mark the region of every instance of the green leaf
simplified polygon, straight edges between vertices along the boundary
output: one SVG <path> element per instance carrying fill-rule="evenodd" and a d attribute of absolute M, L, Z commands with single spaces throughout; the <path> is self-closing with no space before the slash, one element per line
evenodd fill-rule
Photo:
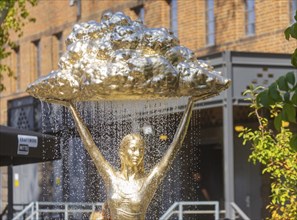
<path fill-rule="evenodd" d="M 296 152 L 297 152 L 297 134 L 294 134 L 290 140 L 290 145 L 292 149 Z"/>
<path fill-rule="evenodd" d="M 286 116 L 288 121 L 291 122 L 296 122 L 296 109 L 292 104 L 288 103 L 287 103 L 283 106 L 283 110 Z"/>
<path fill-rule="evenodd" d="M 278 114 L 274 119 L 274 126 L 277 131 L 281 131 L 280 130 L 282 123 L 282 118 L 281 114 Z"/>
<path fill-rule="evenodd" d="M 289 87 L 288 86 L 285 76 L 282 76 L 277 79 L 277 84 L 280 90 L 284 91 L 288 91 Z M 297 59 L 296 61 L 296 66 L 297 64 Z"/>
<path fill-rule="evenodd" d="M 268 93 L 270 97 L 271 96 L 272 99 L 277 102 L 281 102 L 282 100 L 282 95 L 281 97 L 280 93 L 277 88 L 277 84 L 275 83 L 274 83 L 270 85 L 268 89 Z"/>
<path fill-rule="evenodd" d="M 291 102 L 295 105 L 297 105 L 297 91 L 295 91 L 291 99 Z"/>
<path fill-rule="evenodd" d="M 288 118 L 286 113 L 285 112 L 283 108 L 282 111 L 278 114 L 280 114 L 283 121 L 288 121 Z"/>
<path fill-rule="evenodd" d="M 284 33 L 286 40 L 289 40 L 290 38 L 291 26 L 287 28 L 286 29 L 284 32 Z"/>
<path fill-rule="evenodd" d="M 251 93 L 252 91 L 249 89 L 248 89 L 243 92 L 243 96 L 247 96 L 246 95 Z"/>
<path fill-rule="evenodd" d="M 284 102 L 289 102 L 290 100 L 290 94 L 291 93 L 287 92 L 284 94 Z"/>
<path fill-rule="evenodd" d="M 268 90 L 264 90 L 264 91 L 258 94 L 256 100 L 258 104 L 262 104 L 265 107 L 269 107 L 269 106 L 274 104 L 275 103 L 274 101 L 268 93 Z"/>
<path fill-rule="evenodd" d="M 290 37 L 297 39 L 297 23 L 295 23 L 285 29 L 284 34 L 287 41 L 288 39 L 289 41 Z"/>
<path fill-rule="evenodd" d="M 290 33 L 291 37 L 297 39 L 297 23 L 294 23 L 294 24 L 290 26 Z"/>
<path fill-rule="evenodd" d="M 294 53 L 292 55 L 291 60 L 291 64 L 295 67 L 297 67 L 297 49 L 295 49 Z"/>
<path fill-rule="evenodd" d="M 296 84 L 295 83 L 295 76 L 294 72 L 288 72 L 285 77 L 286 77 L 286 81 L 292 85 Z"/>

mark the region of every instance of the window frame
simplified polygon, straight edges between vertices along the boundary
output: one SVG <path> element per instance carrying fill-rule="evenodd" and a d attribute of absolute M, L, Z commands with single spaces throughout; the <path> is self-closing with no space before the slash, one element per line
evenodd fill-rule
<path fill-rule="evenodd" d="M 294 23 L 295 21 L 294 17 L 296 13 L 297 7 L 297 0 L 291 0 L 289 1 L 290 5 L 290 14 L 289 12 L 290 16 L 290 23 Z"/>
<path fill-rule="evenodd" d="M 21 83 L 20 79 L 21 73 L 20 74 L 21 69 L 21 65 L 20 52 L 20 46 L 17 46 L 17 47 L 13 49 L 15 54 L 16 63 L 15 64 L 15 68 L 16 84 L 15 91 L 18 92 L 20 92 L 21 88 Z"/>
<path fill-rule="evenodd" d="M 60 59 L 60 58 L 63 54 L 63 32 L 59 32 L 54 35 L 55 36 L 57 41 L 58 41 L 58 59 Z"/>
<path fill-rule="evenodd" d="M 169 1 L 170 11 L 170 29 L 177 38 L 178 36 L 178 0 L 171 0 Z"/>
<path fill-rule="evenodd" d="M 211 46 L 215 45 L 216 41 L 216 35 L 215 18 L 215 13 L 214 15 L 215 9 L 215 0 L 206 0 L 205 3 L 205 16 L 206 34 L 206 44 L 207 46 Z M 212 28 L 212 32 L 211 30 Z"/>
<path fill-rule="evenodd" d="M 255 0 L 245 0 L 245 32 L 246 36 L 254 36 L 256 32 L 256 23 L 255 6 Z M 252 4 L 252 5 L 249 4 L 253 3 Z"/>
<path fill-rule="evenodd" d="M 41 75 L 41 40 L 39 39 L 32 41 L 34 48 L 34 56 L 35 60 L 33 61 L 35 61 L 34 66 L 35 64 L 35 73 L 37 77 L 40 77 Z"/>
<path fill-rule="evenodd" d="M 142 20 L 143 24 L 145 21 L 145 12 L 144 5 L 139 5 L 141 6 L 138 6 L 132 9 L 138 17 L 138 18 Z"/>

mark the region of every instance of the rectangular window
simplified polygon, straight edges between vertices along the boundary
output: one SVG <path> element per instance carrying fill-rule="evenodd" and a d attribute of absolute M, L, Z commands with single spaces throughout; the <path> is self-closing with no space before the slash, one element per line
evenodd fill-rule
<path fill-rule="evenodd" d="M 12 127 L 18 128 L 20 129 L 33 130 L 37 131 L 37 127 L 38 123 L 42 120 L 36 116 L 38 115 L 40 117 L 40 110 L 39 112 L 36 105 L 40 105 L 40 102 L 36 99 L 31 96 L 25 96 L 27 97 L 23 97 L 10 100 L 7 102 L 8 114 L 8 125 Z M 36 120 L 39 119 L 38 121 Z"/>
<path fill-rule="evenodd" d="M 55 36 L 58 42 L 58 58 L 60 58 L 63 54 L 63 36 L 62 32 L 58 32 L 60 33 L 55 34 Z"/>
<path fill-rule="evenodd" d="M 214 0 L 206 0 L 206 42 L 208 46 L 211 46 L 215 44 L 215 24 L 214 7 Z"/>
<path fill-rule="evenodd" d="M 254 35 L 255 33 L 255 4 L 254 0 L 246 0 L 245 3 L 245 27 L 246 35 Z"/>
<path fill-rule="evenodd" d="M 38 40 L 40 39 L 36 40 L 32 42 L 34 46 L 34 53 L 35 61 L 34 59 L 35 71 L 36 75 L 38 78 L 41 74 L 41 49 L 40 40 Z"/>
<path fill-rule="evenodd" d="M 178 37 L 178 7 L 177 0 L 170 0 L 170 28 L 172 32 L 173 32 L 176 37 Z"/>
<path fill-rule="evenodd" d="M 141 19 L 143 22 L 144 24 L 145 12 L 143 5 L 141 6 L 140 6 L 133 8 L 133 10 L 139 19 Z"/>
<path fill-rule="evenodd" d="M 51 55 L 51 59 L 52 69 L 54 69 L 58 68 L 59 59 L 60 59 L 63 54 L 63 33 L 61 32 L 57 32 L 59 33 L 54 34 L 51 39 L 52 40 Z"/>
<path fill-rule="evenodd" d="M 290 16 L 291 14 L 290 18 L 290 22 L 293 23 L 295 22 L 294 16 L 295 16 L 297 8 L 297 0 L 290 0 Z"/>
<path fill-rule="evenodd" d="M 20 48 L 19 46 L 14 49 L 16 62 L 15 64 L 15 68 L 16 84 L 16 92 L 19 92 L 20 90 L 21 83 L 20 82 L 20 61 L 21 63 L 20 56 Z"/>

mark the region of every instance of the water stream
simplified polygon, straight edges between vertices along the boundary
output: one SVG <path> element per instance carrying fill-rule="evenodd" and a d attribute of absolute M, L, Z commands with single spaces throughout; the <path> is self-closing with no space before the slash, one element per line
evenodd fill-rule
<path fill-rule="evenodd" d="M 186 97 L 177 99 L 172 99 L 148 101 L 122 101 L 82 102 L 77 103 L 76 107 L 87 125 L 95 142 L 104 156 L 110 163 L 110 164 L 118 169 L 120 165 L 118 150 L 121 139 L 127 134 L 132 133 L 138 133 L 142 134 L 146 142 L 145 153 L 145 170 L 148 171 L 158 162 L 171 142 L 181 118 L 183 110 L 187 101 Z M 86 151 L 85 151 L 70 114 L 66 108 L 54 104 L 42 103 L 42 122 L 43 132 L 55 134 L 57 145 L 61 145 L 62 159 L 49 164 L 47 163 L 43 165 L 42 189 L 43 195 L 42 201 L 71 202 L 104 202 L 106 198 L 103 182 L 97 173 L 95 167 Z M 188 200 L 186 191 L 191 183 L 191 172 L 194 170 L 199 170 L 199 146 L 200 135 L 199 118 L 200 116 L 199 111 L 194 111 L 186 140 L 184 146 L 159 189 L 149 207 L 147 214 L 147 219 L 158 219 L 175 201 Z"/>

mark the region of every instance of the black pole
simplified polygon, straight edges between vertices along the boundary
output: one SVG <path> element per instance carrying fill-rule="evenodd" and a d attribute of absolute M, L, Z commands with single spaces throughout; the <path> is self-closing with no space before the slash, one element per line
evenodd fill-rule
<path fill-rule="evenodd" d="M 8 168 L 8 215 L 8 219 L 12 219 L 13 217 L 13 165 L 9 165 Z"/>

